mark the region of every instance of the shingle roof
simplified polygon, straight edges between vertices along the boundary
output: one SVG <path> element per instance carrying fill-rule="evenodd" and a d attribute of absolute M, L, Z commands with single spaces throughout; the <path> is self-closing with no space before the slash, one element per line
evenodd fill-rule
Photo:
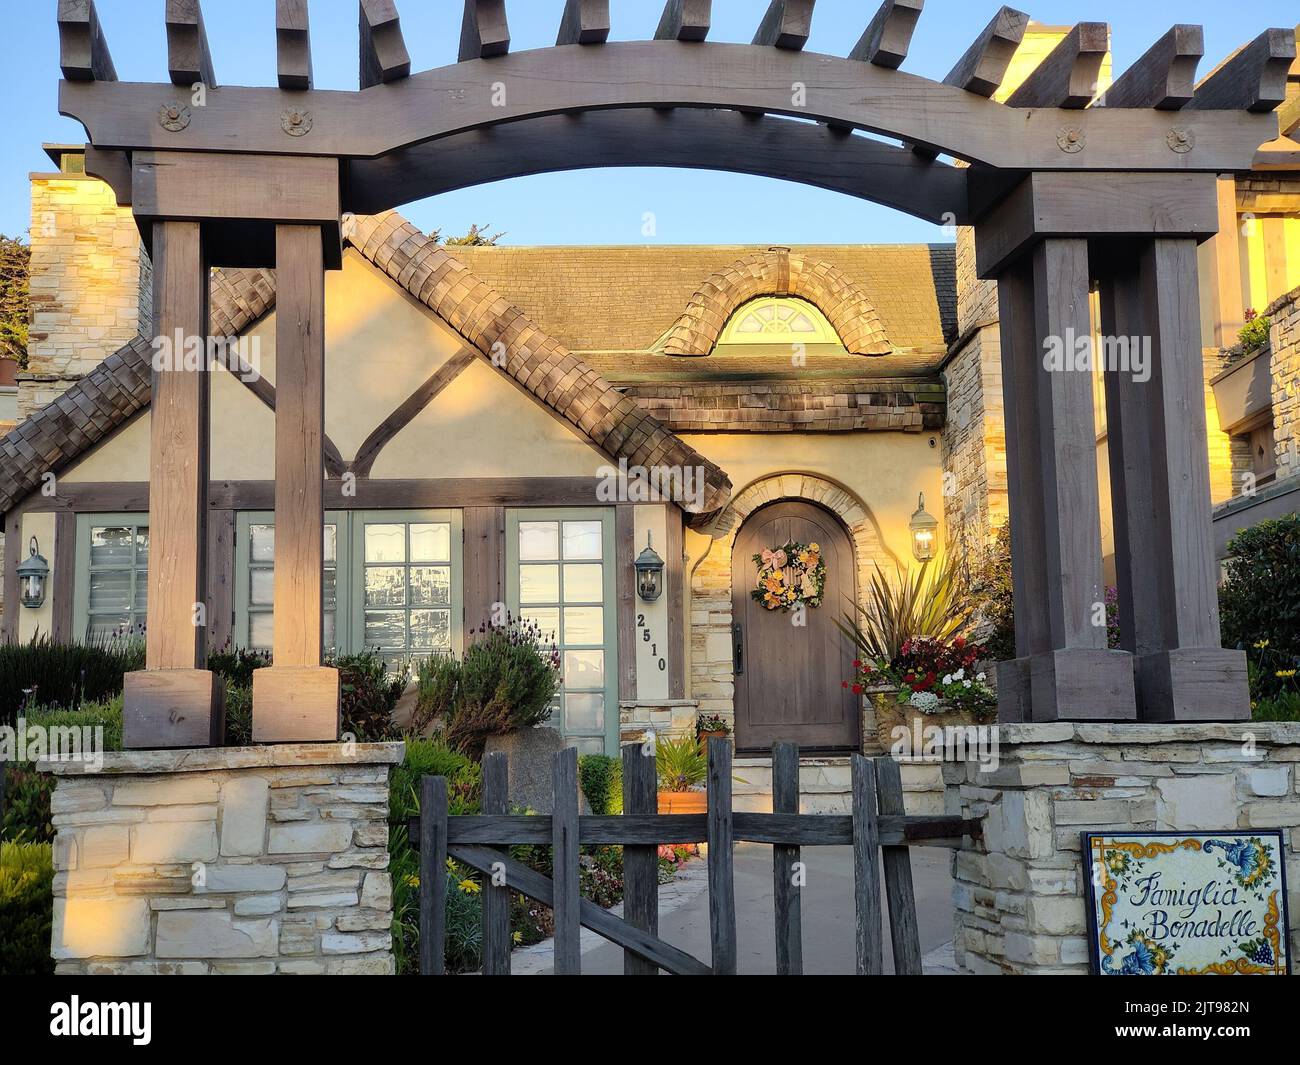
<path fill-rule="evenodd" d="M 640 245 L 636 246 L 456 247 L 456 256 L 559 341 L 574 351 L 648 351 L 670 330 L 705 279 L 750 254 L 767 250 L 763 247 L 735 245 L 709 246 Z M 932 366 L 910 362 L 908 373 L 937 370 L 956 327 L 955 252 L 952 245 L 791 245 L 790 254 L 829 263 L 862 290 L 873 306 L 892 347 L 932 354 Z"/>
<path fill-rule="evenodd" d="M 394 212 L 349 220 L 349 239 L 359 252 L 441 317 L 467 341 L 488 357 L 498 343 L 506 357 L 502 370 L 590 439 L 606 455 L 639 466 L 704 467 L 705 485 L 702 515 L 724 506 L 732 488 L 726 474 L 612 386 L 446 250 Z M 0 439 L 0 513 L 35 489 L 44 473 L 60 469 L 147 406 L 150 396 L 150 341 L 139 335 L 52 402 Z M 214 271 L 210 292 L 212 334 L 229 337 L 245 329 L 274 306 L 275 274 L 265 270 Z"/>

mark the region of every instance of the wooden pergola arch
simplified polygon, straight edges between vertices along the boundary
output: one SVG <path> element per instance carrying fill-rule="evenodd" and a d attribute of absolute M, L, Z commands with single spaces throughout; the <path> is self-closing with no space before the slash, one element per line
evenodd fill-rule
<path fill-rule="evenodd" d="M 337 738 L 338 677 L 320 665 L 324 271 L 338 265 L 344 213 L 370 213 L 451 188 L 518 175 L 583 167 L 658 164 L 746 170 L 842 191 L 936 221 L 975 226 L 979 275 L 999 281 L 1018 656 L 999 679 L 1004 719 L 1228 720 L 1248 717 L 1244 655 L 1219 648 L 1201 373 L 1196 245 L 1218 231 L 1216 175 L 1249 170 L 1261 144 L 1274 140 L 1295 42 L 1292 29 L 1266 30 L 1197 85 L 1193 77 L 1203 49 L 1199 27 L 1175 26 L 1097 99 L 1097 76 L 1110 42 L 1105 24 L 1079 23 L 1004 104 L 992 101 L 1029 18 L 1004 6 L 940 83 L 900 71 L 924 0 L 885 0 L 847 59 L 805 53 L 815 0 L 770 0 L 751 45 L 708 43 L 709 0 L 668 0 L 653 42 L 611 42 L 608 0 L 566 0 L 555 47 L 511 54 L 505 0 L 466 0 L 457 64 L 414 74 L 394 0 L 359 0 L 360 86 L 355 93 L 313 90 L 307 0 L 276 0 L 278 87 L 218 87 L 198 0 L 166 0 L 169 84 L 118 83 L 92 0 L 59 0 L 61 110 L 87 128 L 87 170 L 105 179 L 133 210 L 154 260 L 156 334 L 206 332 L 208 265 L 277 268 L 276 564 L 274 666 L 256 672 L 254 736 L 265 741 Z M 204 597 L 207 375 L 166 368 L 154 370 L 147 670 L 127 677 L 126 740 L 133 747 L 207 743 L 218 727 L 219 699 L 193 609 Z M 1150 338 L 1156 368 L 1147 384 L 1110 372 L 1106 396 L 1125 648 L 1111 651 L 1094 613 L 1102 592 L 1090 374 L 1044 369 L 1044 342 L 1090 335 L 1089 292 L 1100 284 L 1106 332 Z"/>

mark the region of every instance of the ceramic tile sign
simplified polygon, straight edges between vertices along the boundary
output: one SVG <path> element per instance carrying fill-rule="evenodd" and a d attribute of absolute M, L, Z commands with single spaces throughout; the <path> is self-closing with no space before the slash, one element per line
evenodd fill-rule
<path fill-rule="evenodd" d="M 1280 831 L 1196 833 L 1082 833 L 1082 849 L 1089 886 L 1089 930 L 1093 973 L 1105 975 L 1287 975 L 1290 970 L 1283 839 Z"/>

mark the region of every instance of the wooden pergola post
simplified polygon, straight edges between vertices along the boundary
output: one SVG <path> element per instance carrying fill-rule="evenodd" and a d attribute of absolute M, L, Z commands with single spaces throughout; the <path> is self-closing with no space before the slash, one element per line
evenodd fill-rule
<path fill-rule="evenodd" d="M 1188 238 L 1154 238 L 1124 252 L 1102 285 L 1103 333 L 1123 346 L 1143 345 L 1142 372 L 1109 367 L 1106 373 L 1108 432 L 1122 645 L 1135 655 L 1139 718 L 1154 721 L 1249 719 L 1245 652 L 1221 648 L 1211 521 L 1196 241 Z"/>
<path fill-rule="evenodd" d="M 337 669 L 322 666 L 324 362 L 324 258 L 320 226 L 279 224 L 275 227 L 277 404 L 275 414 L 275 541 L 273 665 L 254 672 L 253 705 L 253 737 L 257 742 L 335 741 L 339 733 L 339 677 Z"/>
<path fill-rule="evenodd" d="M 1041 241 L 999 276 L 1015 603 L 1018 658 L 999 674 L 999 694 L 1004 718 L 1026 720 L 1055 720 L 1062 717 L 1119 720 L 1135 718 L 1132 663 L 1127 652 L 1107 650 L 1102 577 L 1099 508 L 1091 374 L 1073 369 L 1052 368 L 1048 356 L 1053 349 L 1072 351 L 1075 337 L 1090 338 L 1088 245 L 1086 239 L 1053 237 Z"/>
<path fill-rule="evenodd" d="M 206 519 L 209 455 L 209 377 L 206 357 L 208 325 L 208 264 L 201 224 L 189 221 L 156 221 L 152 225 L 155 347 L 152 377 L 150 473 L 150 539 L 147 590 L 146 669 L 124 677 L 124 745 L 130 748 L 203 746 L 220 742 L 223 725 L 223 698 L 215 676 L 206 669 Z M 195 361 L 191 345 L 202 344 L 202 357 Z"/>

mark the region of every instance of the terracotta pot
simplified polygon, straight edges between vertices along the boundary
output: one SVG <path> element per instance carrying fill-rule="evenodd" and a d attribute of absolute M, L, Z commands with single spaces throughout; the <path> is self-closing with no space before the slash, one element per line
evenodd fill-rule
<path fill-rule="evenodd" d="M 716 730 L 712 731 L 703 731 L 697 732 L 697 741 L 707 744 L 708 740 L 713 738 L 726 739 L 730 733 L 723 730 Z"/>
<path fill-rule="evenodd" d="M 702 814 L 707 812 L 707 791 L 694 791 L 676 792 L 658 791 L 657 796 L 658 814 Z"/>

